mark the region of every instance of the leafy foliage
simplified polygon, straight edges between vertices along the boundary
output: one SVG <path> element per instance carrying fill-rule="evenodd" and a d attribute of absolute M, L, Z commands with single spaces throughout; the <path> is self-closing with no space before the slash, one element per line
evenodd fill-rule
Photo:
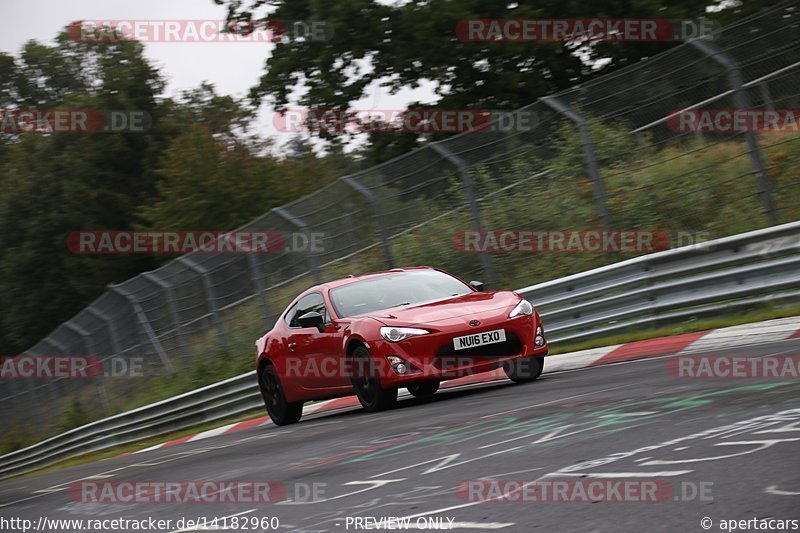
<path fill-rule="evenodd" d="M 163 98 L 164 83 L 158 71 L 144 58 L 142 45 L 131 40 L 112 43 L 72 41 L 66 31 L 57 37 L 55 46 L 29 41 L 17 57 L 0 53 L 0 64 L 6 74 L 0 82 L 0 107 L 7 109 L 75 109 L 144 111 L 152 118 L 152 127 L 147 132 L 0 134 L 0 289 L 5 304 L 0 312 L 0 353 L 13 354 L 27 349 L 98 296 L 110 282 L 118 282 L 155 267 L 171 257 L 82 255 L 71 254 L 66 245 L 69 232 L 85 230 L 226 230 L 236 228 L 263 212 L 308 193 L 344 173 L 351 163 L 340 153 L 321 157 L 300 140 L 282 157 L 275 155 L 272 145 L 250 132 L 254 109 L 231 97 L 216 94 L 213 85 L 205 84 L 176 98 Z"/>

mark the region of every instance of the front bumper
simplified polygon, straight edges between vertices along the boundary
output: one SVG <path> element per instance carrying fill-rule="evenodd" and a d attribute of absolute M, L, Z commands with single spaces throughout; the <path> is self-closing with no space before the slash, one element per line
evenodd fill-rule
<path fill-rule="evenodd" d="M 385 388 L 406 386 L 415 383 L 434 380 L 443 381 L 492 370 L 502 365 L 506 361 L 523 357 L 540 357 L 548 354 L 547 338 L 542 346 L 536 347 L 534 341 L 536 329 L 542 324 L 538 315 L 535 311 L 532 316 L 522 316 L 511 319 L 500 317 L 493 319 L 480 318 L 481 326 L 465 329 L 442 328 L 441 330 L 427 326 L 418 326 L 430 330 L 429 334 L 413 337 L 397 343 L 391 343 L 382 339 L 371 346 L 372 355 L 379 367 L 384 370 L 380 372 L 381 385 Z M 454 350 L 453 337 L 495 330 L 501 328 L 506 331 L 506 341 L 460 350 Z M 395 357 L 407 364 L 408 372 L 403 374 L 396 372 Z"/>

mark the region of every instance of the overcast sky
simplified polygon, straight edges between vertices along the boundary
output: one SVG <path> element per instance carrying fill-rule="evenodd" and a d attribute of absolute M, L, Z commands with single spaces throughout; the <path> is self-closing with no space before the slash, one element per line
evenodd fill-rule
<path fill-rule="evenodd" d="M 210 0 L 0 0 L 0 50 L 17 55 L 25 41 L 32 39 L 49 43 L 64 26 L 75 20 L 173 20 L 224 19 L 226 11 L 224 6 L 217 6 Z M 271 50 L 269 43 L 246 42 L 242 43 L 224 42 L 220 43 L 174 42 L 158 43 L 146 42 L 145 55 L 158 67 L 168 84 L 165 94 L 174 95 L 208 81 L 215 85 L 218 93 L 241 97 L 256 83 L 263 70 L 264 62 Z M 389 95 L 387 91 L 373 86 L 366 98 L 352 105 L 356 109 L 402 109 L 412 100 L 430 102 L 433 98 L 432 85 L 428 84 L 417 90 L 403 91 L 397 95 Z M 277 137 L 278 142 L 283 142 L 292 136 L 288 134 L 277 134 L 272 126 L 272 111 L 266 104 L 261 107 L 257 129 L 267 135 Z"/>

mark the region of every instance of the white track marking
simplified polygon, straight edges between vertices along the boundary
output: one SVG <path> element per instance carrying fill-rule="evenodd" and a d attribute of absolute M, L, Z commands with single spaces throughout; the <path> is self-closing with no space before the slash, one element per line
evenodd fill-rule
<path fill-rule="evenodd" d="M 693 472 L 693 470 L 676 470 L 672 471 L 644 472 L 607 472 L 603 473 L 577 472 L 557 474 L 548 474 L 548 476 L 557 477 L 576 477 L 587 478 L 606 479 L 629 478 L 667 477 L 671 477 L 683 475 Z"/>
<path fill-rule="evenodd" d="M 405 481 L 407 478 L 402 478 L 398 479 L 365 481 L 352 481 L 342 484 L 345 485 L 371 485 L 366 488 L 328 498 L 307 502 L 303 501 L 299 502 L 288 501 L 275 503 L 278 505 L 311 505 L 340 499 L 362 493 L 378 488 L 382 487 L 390 483 Z"/>
<path fill-rule="evenodd" d="M 614 364 L 621 364 L 670 357 L 681 354 L 687 354 L 724 348 L 732 348 L 744 345 L 752 346 L 769 344 L 786 340 L 800 329 L 800 317 L 785 318 L 712 330 L 676 354 L 670 354 L 629 361 L 621 361 Z M 566 372 L 585 369 L 624 344 L 617 344 L 548 357 L 544 373 Z M 186 441 L 193 442 L 223 434 L 237 424 L 229 425 L 203 432 Z M 315 403 L 304 408 L 303 415 L 309 416 L 322 410 L 335 399 Z M 509 381 L 504 378 L 498 378 L 491 381 L 467 384 L 443 389 L 443 391 L 470 388 L 476 388 L 496 382 Z M 141 453 L 158 449 L 167 443 L 162 443 L 132 453 Z M 403 390 L 398 397 L 402 399 L 411 396 Z M 340 409 L 354 409 L 359 407 L 355 406 L 344 406 Z"/>
<path fill-rule="evenodd" d="M 768 486 L 764 491 L 765 493 L 782 496 L 796 496 L 800 495 L 800 491 L 786 491 L 778 489 L 776 485 Z"/>
<path fill-rule="evenodd" d="M 223 434 L 230 429 L 237 425 L 239 423 L 233 423 L 221 427 L 205 431 L 198 434 L 189 439 L 187 442 L 192 442 L 203 439 L 216 436 Z"/>
<path fill-rule="evenodd" d="M 643 463 L 643 466 L 677 464 L 701 462 L 711 461 L 724 459 L 746 455 L 761 451 L 783 442 L 791 442 L 800 441 L 800 438 L 793 438 L 789 439 L 777 439 L 750 441 L 724 442 L 714 444 L 714 446 L 742 446 L 758 445 L 754 448 L 741 452 L 730 454 L 717 456 L 679 460 L 654 460 Z"/>
<path fill-rule="evenodd" d="M 419 517 L 446 513 L 452 511 L 484 504 L 502 498 L 507 498 L 509 494 L 518 492 L 549 477 L 556 477 L 580 471 L 578 467 L 583 466 L 587 468 L 608 464 L 640 454 L 657 449 L 673 446 L 680 443 L 703 438 L 713 435 L 732 427 L 744 425 L 748 425 L 754 421 L 761 421 L 770 422 L 777 418 L 800 415 L 800 408 L 781 411 L 770 415 L 764 415 L 735 423 L 687 435 L 654 445 L 644 447 L 622 453 L 617 453 L 598 460 L 588 461 L 586 465 L 576 464 L 541 476 L 528 482 L 521 484 L 519 488 L 511 492 L 498 497 L 474 502 L 469 502 L 441 508 L 424 511 L 403 517 L 400 519 L 411 519 Z"/>
<path fill-rule="evenodd" d="M 679 353 L 693 353 L 717 350 L 721 348 L 736 347 L 745 345 L 769 343 L 787 339 L 800 329 L 800 317 L 791 317 L 782 319 L 773 320 L 752 324 L 746 324 L 713 330 L 691 344 Z"/>
<path fill-rule="evenodd" d="M 586 367 L 601 359 L 609 353 L 623 345 L 621 344 L 578 351 L 566 354 L 557 355 L 546 358 L 546 372 L 552 372 Z"/>

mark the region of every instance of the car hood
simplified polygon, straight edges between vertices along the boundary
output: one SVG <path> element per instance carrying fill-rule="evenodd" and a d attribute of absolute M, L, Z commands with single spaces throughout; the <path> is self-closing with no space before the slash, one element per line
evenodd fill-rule
<path fill-rule="evenodd" d="M 475 292 L 449 299 L 398 307 L 375 312 L 365 316 L 375 319 L 388 326 L 417 325 L 429 324 L 434 325 L 466 324 L 470 320 L 477 318 L 494 315 L 511 310 L 520 300 L 519 296 L 510 291 L 499 291 L 497 292 Z"/>

